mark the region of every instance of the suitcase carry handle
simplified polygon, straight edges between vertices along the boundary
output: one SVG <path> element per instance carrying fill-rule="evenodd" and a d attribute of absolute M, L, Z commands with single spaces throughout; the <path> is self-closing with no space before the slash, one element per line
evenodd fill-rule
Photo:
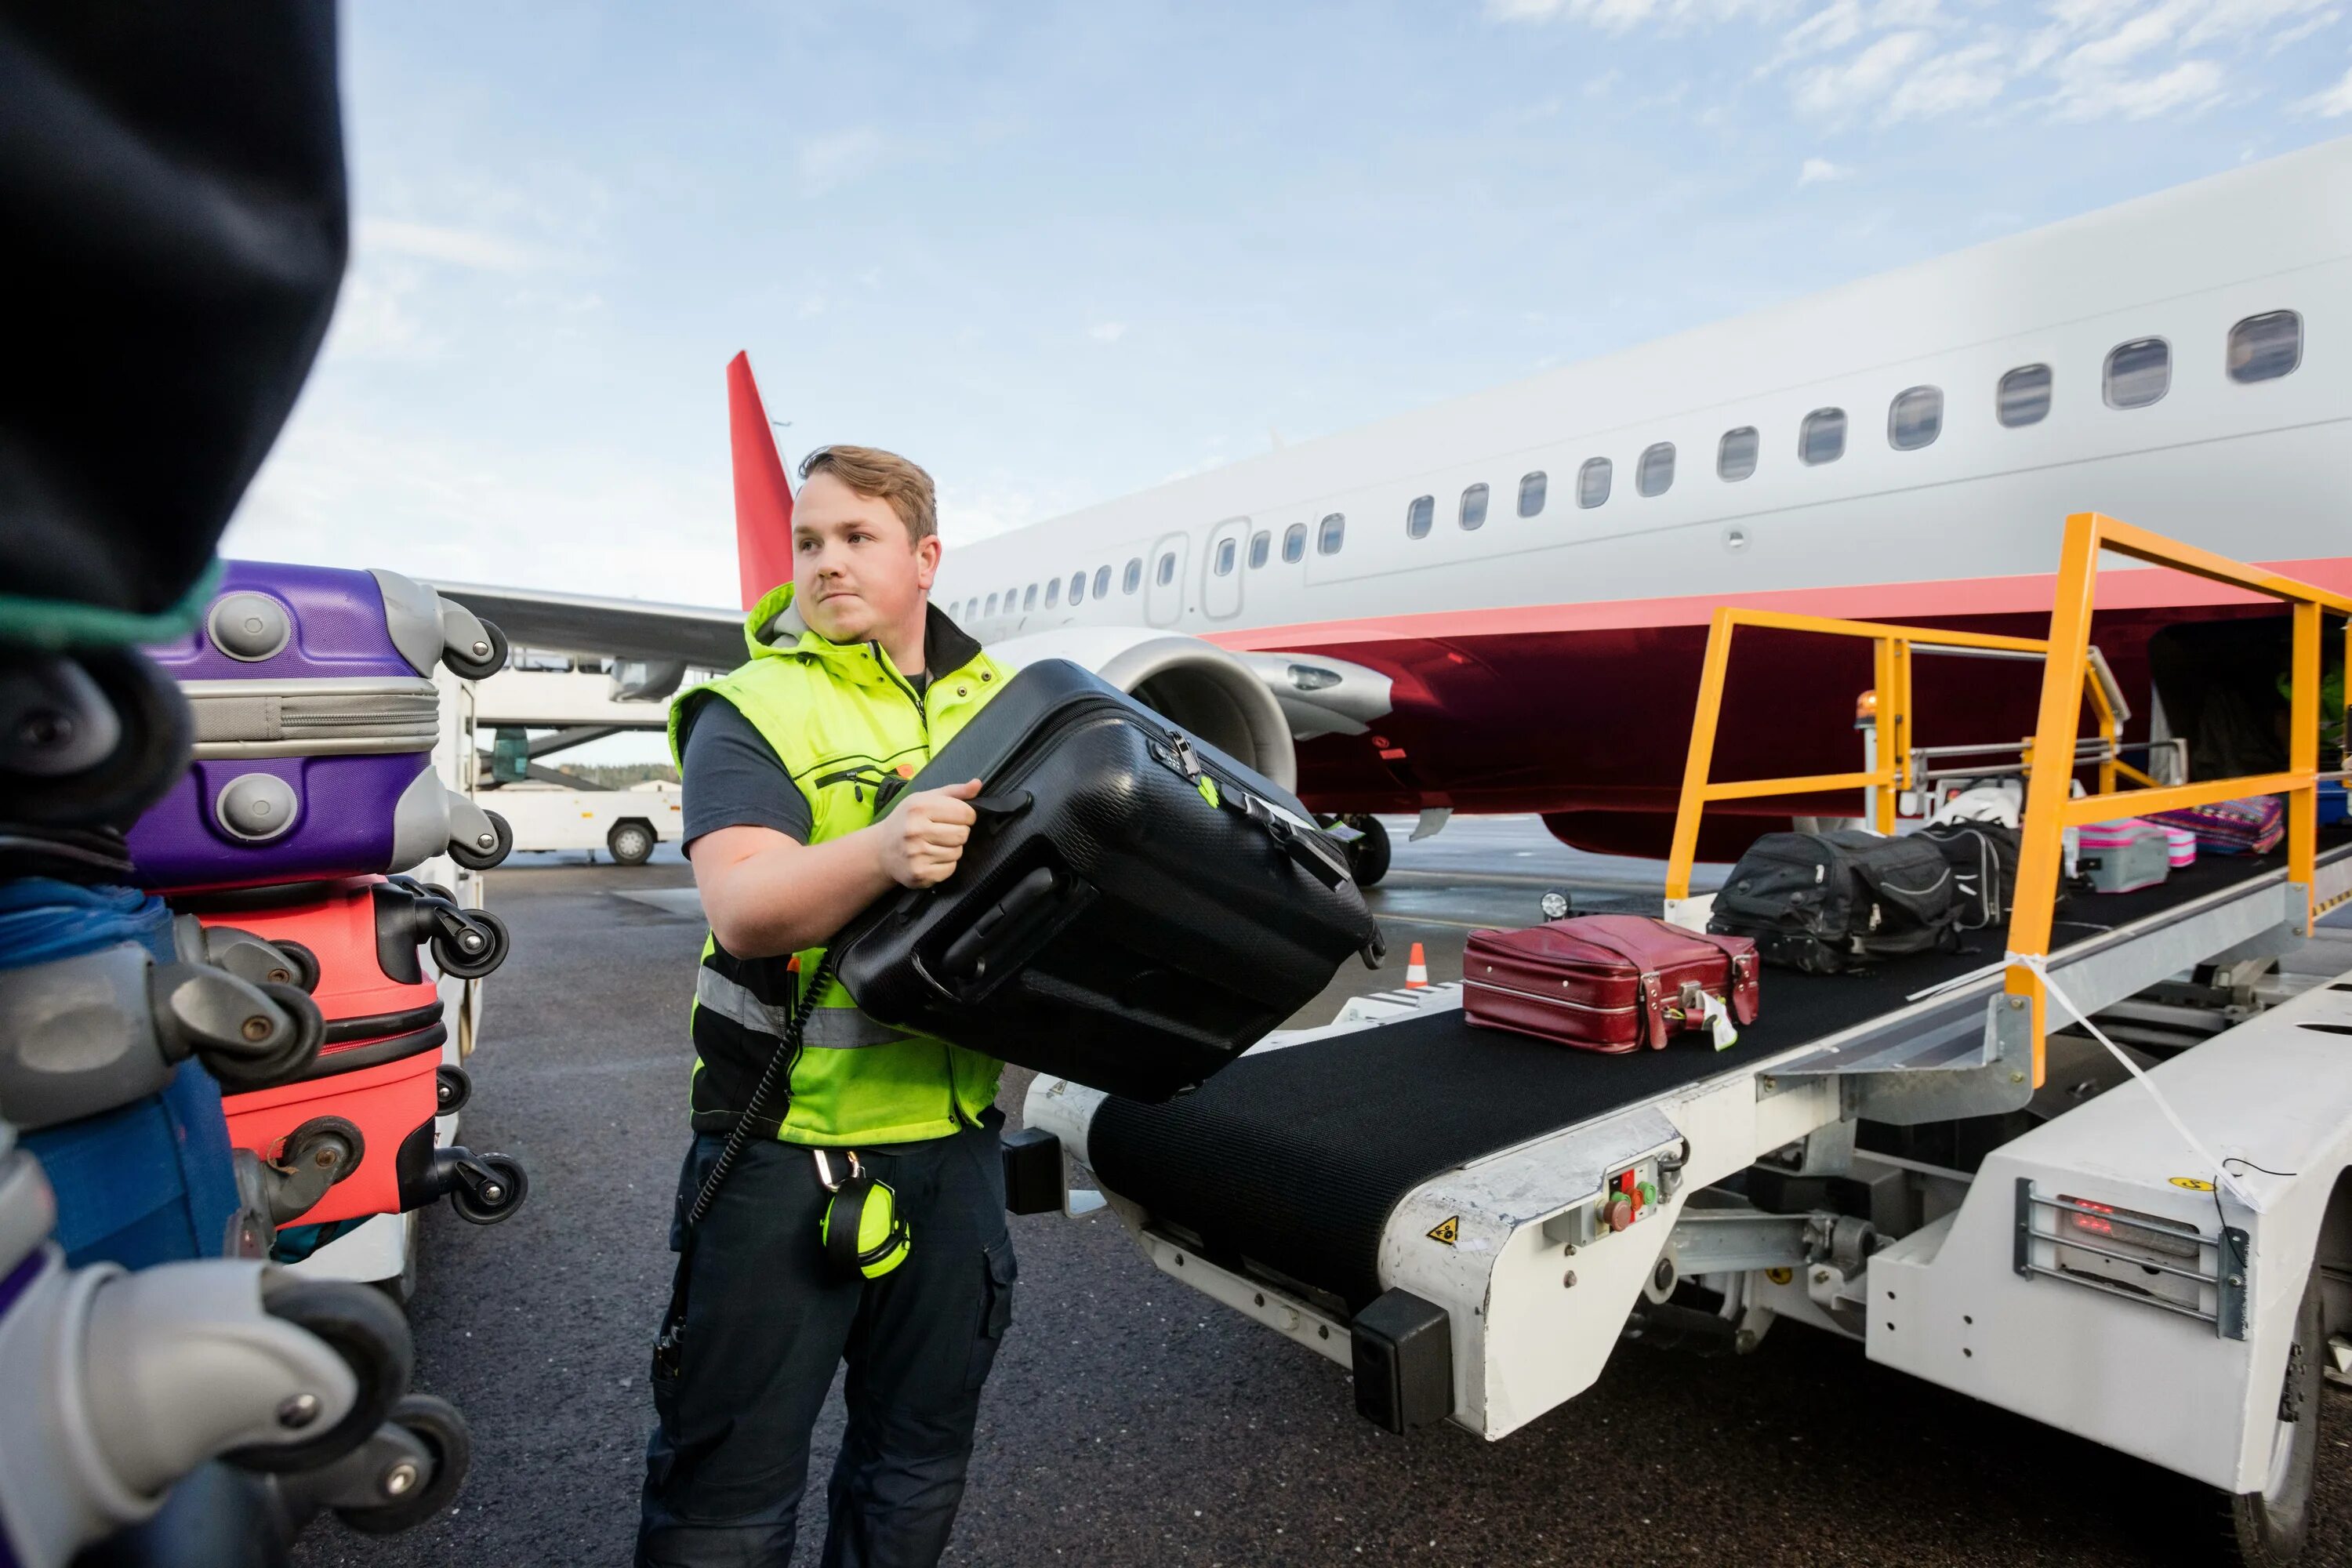
<path fill-rule="evenodd" d="M 1034 805 L 1034 796 L 1029 791 L 1020 790 L 1000 795 L 983 795 L 971 798 L 968 803 L 976 814 L 982 816 L 1000 816 L 1009 818 L 1022 815 Z"/>
<path fill-rule="evenodd" d="M 963 997 L 957 984 L 967 986 L 986 980 L 992 962 L 1006 954 L 1019 954 L 1041 928 L 1052 922 L 1061 911 L 1065 884 L 1051 867 L 1040 866 L 1016 880 L 966 930 L 949 943 L 939 963 L 945 978 L 934 974 L 917 953 L 914 963 L 916 973 L 940 997 L 954 1003 Z"/>

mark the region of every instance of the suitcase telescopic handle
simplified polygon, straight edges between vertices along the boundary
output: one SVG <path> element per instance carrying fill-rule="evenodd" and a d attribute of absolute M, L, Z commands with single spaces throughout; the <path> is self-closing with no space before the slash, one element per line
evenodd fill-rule
<path fill-rule="evenodd" d="M 1010 888 L 963 932 L 946 947 L 940 964 L 950 980 L 968 982 L 984 979 L 991 960 L 1016 948 L 1043 922 L 1050 919 L 1057 904 L 1061 885 L 1051 867 L 1040 867 L 1024 875 Z"/>

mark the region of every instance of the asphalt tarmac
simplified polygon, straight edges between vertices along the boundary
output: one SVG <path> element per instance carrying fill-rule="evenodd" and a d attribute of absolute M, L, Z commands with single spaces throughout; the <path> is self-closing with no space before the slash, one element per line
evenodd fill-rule
<path fill-rule="evenodd" d="M 1357 1417 L 1345 1370 L 1161 1278 L 1108 1215 L 1013 1219 L 1021 1269 L 1014 1323 L 988 1388 L 967 1493 L 948 1561 L 966 1564 L 1678 1563 L 1971 1565 L 2210 1563 L 2220 1505 L 2199 1487 L 2110 1452 L 1867 1363 L 1855 1345 L 1784 1323 L 1749 1357 L 1715 1360 L 1623 1346 L 1596 1388 L 1491 1446 L 1449 1425 L 1395 1438 Z M 645 1363 L 671 1270 L 663 1238 L 685 1134 L 686 997 L 702 932 L 685 866 L 671 849 L 636 869 L 530 856 L 490 875 L 490 905 L 513 929 L 516 953 L 491 981 L 463 1141 L 528 1161 L 530 1204 L 509 1225 L 478 1230 L 438 1205 L 425 1216 L 421 1282 L 412 1306 L 421 1386 L 455 1400 L 473 1423 L 474 1471 L 456 1507 L 437 1522 L 382 1541 L 324 1521 L 301 1543 L 300 1563 L 511 1568 L 628 1562 L 649 1407 Z M 1574 855 L 1527 824 L 1463 822 L 1421 846 L 1398 845 L 1395 873 L 1372 895 L 1393 945 L 1382 974 L 1347 970 L 1298 1022 L 1326 1022 L 1344 995 L 1400 984 L 1412 942 L 1423 942 L 1435 979 L 1454 978 L 1467 928 L 1531 922 L 1543 888 L 1569 887 L 1585 909 L 1627 908 L 1656 868 Z M 2352 1563 L 2352 1394 L 2328 1389 L 2311 1568 Z M 841 1427 L 837 1399 L 817 1431 L 817 1496 Z M 1028 1074 L 1009 1068 L 1001 1102 L 1017 1123 Z M 810 1517 L 795 1563 L 815 1563 L 824 1521 Z"/>

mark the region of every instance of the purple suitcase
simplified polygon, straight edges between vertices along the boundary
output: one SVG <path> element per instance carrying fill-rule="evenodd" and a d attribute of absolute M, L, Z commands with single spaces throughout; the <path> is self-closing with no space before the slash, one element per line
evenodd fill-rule
<path fill-rule="evenodd" d="M 481 679 L 505 663 L 506 638 L 460 607 L 397 574 L 228 561 L 219 591 L 196 628 L 182 640 L 149 650 L 186 695 L 194 718 L 194 763 L 129 833 L 131 858 L 147 885 L 178 891 L 400 871 L 443 852 L 480 868 L 502 859 L 512 839 L 502 820 L 446 788 L 429 765 L 441 719 L 432 671 L 442 663 L 467 679 Z"/>

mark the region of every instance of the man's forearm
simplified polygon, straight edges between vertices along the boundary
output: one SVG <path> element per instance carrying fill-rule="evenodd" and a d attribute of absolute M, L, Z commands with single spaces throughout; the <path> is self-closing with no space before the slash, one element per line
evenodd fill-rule
<path fill-rule="evenodd" d="M 744 958 L 776 956 L 824 943 L 846 922 L 895 885 L 877 855 L 874 829 L 868 828 L 808 847 L 780 835 L 762 835 L 774 841 L 706 869 L 703 857 L 725 846 L 697 844 L 696 881 L 714 934 L 726 951 Z M 727 834 L 759 830 L 728 829 Z"/>

